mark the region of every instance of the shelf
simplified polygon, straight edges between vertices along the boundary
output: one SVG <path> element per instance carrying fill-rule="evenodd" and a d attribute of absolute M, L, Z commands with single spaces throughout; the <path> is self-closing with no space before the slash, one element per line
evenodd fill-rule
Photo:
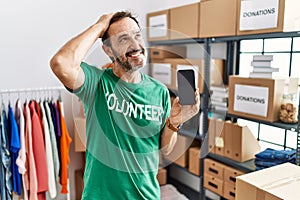
<path fill-rule="evenodd" d="M 211 42 L 217 42 L 215 43 L 221 42 L 236 41 L 252 39 L 272 38 L 276 38 L 293 37 L 298 37 L 300 36 L 300 32 L 298 31 L 296 32 L 280 32 L 272 33 L 256 34 L 246 35 L 234 36 L 220 37 L 210 38 L 211 40 Z"/>
<path fill-rule="evenodd" d="M 279 128 L 286 129 L 286 130 L 295 131 L 293 132 L 297 131 L 297 124 L 287 124 L 277 121 L 279 122 L 269 122 L 261 120 L 251 118 L 243 117 L 240 116 L 227 113 L 226 116 L 229 117 L 234 118 L 238 118 L 248 120 L 254 121 L 255 122 L 264 124 L 272 126 Z"/>
<path fill-rule="evenodd" d="M 238 162 L 230 159 L 223 156 L 217 155 L 218 154 L 209 153 L 208 156 L 209 157 L 213 159 L 221 162 L 225 164 L 233 167 L 237 169 L 247 173 L 255 171 L 256 165 L 255 167 L 254 160 L 254 159 L 249 160 L 244 162 Z"/>
<path fill-rule="evenodd" d="M 280 128 L 291 131 L 296 132 L 297 130 L 297 124 L 289 124 L 283 123 L 279 121 L 275 122 L 270 122 L 256 119 L 252 118 L 244 117 L 237 115 L 231 114 L 221 111 L 210 111 L 209 116 L 213 117 L 215 115 L 213 114 L 220 115 L 225 117 L 234 118 L 238 118 L 248 120 L 259 123 L 272 126 L 275 127 Z"/>
<path fill-rule="evenodd" d="M 248 120 L 259 123 L 272 126 L 274 127 L 281 128 L 286 130 L 293 131 L 293 132 L 297 131 L 297 124 L 289 124 L 283 123 L 279 121 L 275 122 L 270 122 L 261 120 L 248 117 L 239 116 L 239 115 L 230 114 L 225 112 L 219 111 L 210 111 L 210 116 L 214 117 L 212 116 L 215 114 L 220 115 L 231 118 L 238 118 Z"/>
<path fill-rule="evenodd" d="M 152 41 L 149 41 L 149 46 L 158 45 L 170 45 L 187 44 L 204 43 L 205 41 L 205 39 L 199 38 L 189 38 L 185 39 L 171 40 Z"/>
<path fill-rule="evenodd" d="M 169 40 L 153 41 L 149 41 L 149 46 L 156 45 L 167 45 L 184 44 L 203 43 L 204 43 L 206 39 L 209 39 L 211 42 L 216 43 L 234 41 L 246 40 L 250 39 L 275 38 L 294 37 L 300 37 L 300 31 L 295 31 L 297 32 L 277 32 L 273 33 L 255 34 L 246 35 L 234 36 L 219 37 L 203 38 L 192 38 L 173 40 Z"/>

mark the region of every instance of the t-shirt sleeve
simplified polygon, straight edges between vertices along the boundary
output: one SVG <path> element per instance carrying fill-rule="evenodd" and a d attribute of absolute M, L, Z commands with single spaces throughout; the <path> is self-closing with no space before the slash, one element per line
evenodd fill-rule
<path fill-rule="evenodd" d="M 92 97 L 95 97 L 95 92 L 102 73 L 102 70 L 99 69 L 84 62 L 82 62 L 81 65 L 81 67 L 84 73 L 85 77 L 85 79 L 83 85 L 79 88 L 75 90 L 72 90 L 68 89 L 69 91 L 79 97 L 79 98 L 84 104 L 88 104 L 86 103 L 94 98 Z"/>

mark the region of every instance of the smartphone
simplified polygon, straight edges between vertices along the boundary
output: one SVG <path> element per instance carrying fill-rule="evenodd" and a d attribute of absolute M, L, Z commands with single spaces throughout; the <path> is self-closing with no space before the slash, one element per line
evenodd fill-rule
<path fill-rule="evenodd" d="M 193 105 L 196 103 L 195 100 L 195 71 L 191 69 L 186 69 L 184 70 L 182 69 L 177 71 L 177 81 L 178 89 L 179 103 L 182 105 Z"/>

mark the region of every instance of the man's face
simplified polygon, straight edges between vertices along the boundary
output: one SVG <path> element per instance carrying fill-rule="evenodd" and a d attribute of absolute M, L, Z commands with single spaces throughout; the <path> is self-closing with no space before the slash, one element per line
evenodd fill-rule
<path fill-rule="evenodd" d="M 112 53 L 114 58 L 118 63 L 126 71 L 134 71 L 142 67 L 146 64 L 146 54 L 144 42 L 142 36 L 140 29 L 134 20 L 130 18 L 126 17 L 110 25 L 109 32 L 108 30 Z"/>

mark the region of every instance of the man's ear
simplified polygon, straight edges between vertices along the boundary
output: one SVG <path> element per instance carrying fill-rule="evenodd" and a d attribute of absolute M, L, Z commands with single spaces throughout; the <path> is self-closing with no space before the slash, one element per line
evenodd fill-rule
<path fill-rule="evenodd" d="M 112 48 L 106 45 L 102 45 L 102 47 L 105 53 L 111 58 L 115 57 L 114 56 L 112 50 Z"/>

